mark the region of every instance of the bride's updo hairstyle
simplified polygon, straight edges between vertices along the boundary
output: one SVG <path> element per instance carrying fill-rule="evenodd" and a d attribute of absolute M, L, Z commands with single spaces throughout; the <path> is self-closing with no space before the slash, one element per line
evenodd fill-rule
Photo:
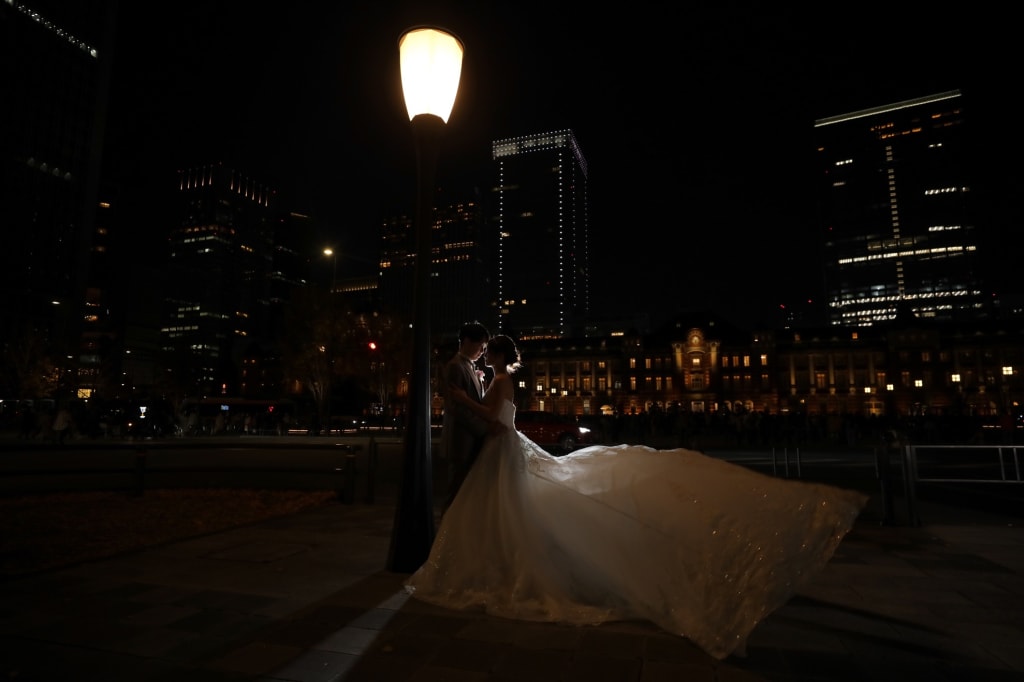
<path fill-rule="evenodd" d="M 505 361 L 507 371 L 511 374 L 518 370 L 521 366 L 520 356 L 519 352 L 511 338 L 505 335 L 498 335 L 491 338 L 487 344 L 488 350 L 501 353 Z"/>

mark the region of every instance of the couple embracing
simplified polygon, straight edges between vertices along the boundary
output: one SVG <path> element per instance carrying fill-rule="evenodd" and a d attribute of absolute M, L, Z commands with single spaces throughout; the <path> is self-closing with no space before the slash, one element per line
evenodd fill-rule
<path fill-rule="evenodd" d="M 448 492 L 444 507 L 447 511 L 457 494 L 467 474 L 480 451 L 487 435 L 500 429 L 496 422 L 490 420 L 474 409 L 472 403 L 483 404 L 485 389 L 483 381 L 483 373 L 476 364 L 486 351 L 491 335 L 484 325 L 478 322 L 471 322 L 462 326 L 459 332 L 459 347 L 457 352 L 445 365 L 441 382 L 444 399 L 444 409 L 441 438 L 441 453 L 448 463 Z"/>
<path fill-rule="evenodd" d="M 511 337 L 490 335 L 483 326 L 472 322 L 460 331 L 460 351 L 445 369 L 445 408 L 442 443 L 451 468 L 450 497 L 428 559 L 406 582 L 406 589 L 422 601 L 454 609 L 480 609 L 499 617 L 590 626 L 610 621 L 645 620 L 688 639 L 716 658 L 742 654 L 753 628 L 823 569 L 869 498 L 861 492 L 808 481 L 778 478 L 688 449 L 657 450 L 641 445 L 593 445 L 556 458 L 516 429 L 512 374 L 520 367 L 520 355 Z M 480 357 L 494 375 L 485 392 L 476 364 Z"/>

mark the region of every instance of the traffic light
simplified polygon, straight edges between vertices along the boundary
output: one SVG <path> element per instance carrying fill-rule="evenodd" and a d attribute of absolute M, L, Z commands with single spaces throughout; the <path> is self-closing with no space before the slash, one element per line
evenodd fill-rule
<path fill-rule="evenodd" d="M 375 341 L 371 341 L 369 342 L 368 343 L 368 349 L 372 351 L 377 350 L 377 345 Z"/>

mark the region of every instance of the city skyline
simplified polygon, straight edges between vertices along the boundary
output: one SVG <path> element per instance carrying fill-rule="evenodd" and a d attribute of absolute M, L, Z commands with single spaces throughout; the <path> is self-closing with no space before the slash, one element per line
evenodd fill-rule
<path fill-rule="evenodd" d="M 133 5 L 121 4 L 104 172 L 135 202 L 147 203 L 178 166 L 222 161 L 247 170 L 278 189 L 289 207 L 315 215 L 351 270 L 372 262 L 382 220 L 413 201 L 413 148 L 398 81 L 397 40 L 403 28 L 429 19 L 454 31 L 467 46 L 461 87 L 442 147 L 437 181 L 451 188 L 489 182 L 491 140 L 571 127 L 591 166 L 592 306 L 596 312 L 642 298 L 654 312 L 709 308 L 749 323 L 775 304 L 796 301 L 818 278 L 793 276 L 814 264 L 814 230 L 810 176 L 814 119 L 950 89 L 960 89 L 982 154 L 1009 95 L 998 76 L 1012 68 L 1009 45 L 989 28 L 981 48 L 967 56 L 959 48 L 982 29 L 981 19 L 886 15 L 887 23 L 855 17 L 838 26 L 805 20 L 796 9 L 704 9 L 673 16 L 654 4 L 616 15 L 555 15 L 538 3 L 490 6 L 449 2 L 412 11 L 407 3 L 383 3 L 370 8 L 330 8 L 301 2 L 266 17 L 231 3 L 185 5 L 155 25 Z M 1017 178 L 994 175 L 992 216 L 1009 207 Z M 999 153 L 1013 154 L 1021 142 L 1005 130 Z"/>

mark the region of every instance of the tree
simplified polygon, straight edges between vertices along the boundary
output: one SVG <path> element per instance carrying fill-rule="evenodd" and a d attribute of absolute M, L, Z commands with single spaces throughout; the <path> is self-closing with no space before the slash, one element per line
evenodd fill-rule
<path fill-rule="evenodd" d="M 0 382 L 0 394 L 6 397 L 35 398 L 51 397 L 58 391 L 65 373 L 62 365 L 54 361 L 54 353 L 44 333 L 30 326 L 26 325 L 9 337 L 3 348 L 2 375 Z"/>
<path fill-rule="evenodd" d="M 282 337 L 281 360 L 284 374 L 289 384 L 298 385 L 310 395 L 321 423 L 329 416 L 329 400 L 334 383 L 342 371 L 342 363 L 338 362 L 348 328 L 346 315 L 340 313 L 330 296 L 313 289 L 300 289 L 295 291 L 286 314 L 286 332 Z"/>

